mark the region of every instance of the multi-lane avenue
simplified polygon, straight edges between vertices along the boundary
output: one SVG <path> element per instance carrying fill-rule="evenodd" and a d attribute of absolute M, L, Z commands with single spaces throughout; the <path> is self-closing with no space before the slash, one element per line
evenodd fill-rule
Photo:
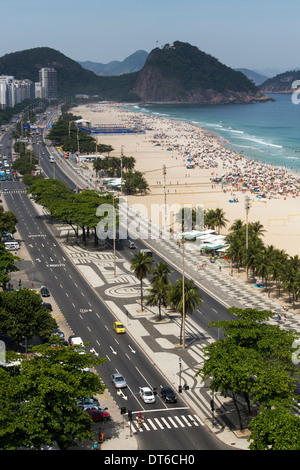
<path fill-rule="evenodd" d="M 29 254 L 33 265 L 27 270 L 28 277 L 38 289 L 42 284 L 46 284 L 53 296 L 55 301 L 74 334 L 81 336 L 85 342 L 89 342 L 87 349 L 102 357 L 108 358 L 105 364 L 98 368 L 98 372 L 120 408 L 125 405 L 135 413 L 142 411 L 145 417 L 144 430 L 149 432 L 138 433 L 139 446 L 144 449 L 169 450 L 226 449 L 225 445 L 221 444 L 208 430 L 196 413 L 179 397 L 177 403 L 167 405 L 161 398 L 159 392 L 162 386 L 168 385 L 168 381 L 157 366 L 138 344 L 132 335 L 115 335 L 112 329 L 113 322 L 116 318 L 113 311 L 106 303 L 104 287 L 96 289 L 83 277 L 78 267 L 69 258 L 59 241 L 57 228 L 46 216 L 37 211 L 35 206 L 26 194 L 23 183 L 16 181 L 6 181 L 5 201 L 8 209 L 17 215 L 18 221 L 18 233 Z M 201 328 L 205 328 L 207 322 L 206 315 L 213 312 L 221 311 L 224 307 L 217 305 L 215 300 L 206 296 L 200 315 L 196 318 Z M 156 402 L 152 404 L 145 404 L 138 395 L 140 386 L 148 386 L 157 390 Z M 111 374 L 115 372 L 120 372 L 125 376 L 128 387 L 121 392 L 117 392 L 111 382 Z M 43 146 L 40 158 L 43 173 L 52 178 L 53 166 L 48 160 L 48 149 Z M 55 177 L 64 181 L 74 188 L 74 183 L 56 165 Z M 127 263 L 133 254 L 120 243 L 120 255 Z M 171 276 L 179 276 L 174 271 Z M 155 261 L 160 260 L 156 256 Z"/>

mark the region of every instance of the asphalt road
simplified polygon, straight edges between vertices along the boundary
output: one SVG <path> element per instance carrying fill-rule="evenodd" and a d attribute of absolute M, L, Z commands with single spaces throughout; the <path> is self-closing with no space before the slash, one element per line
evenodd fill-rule
<path fill-rule="evenodd" d="M 34 288 L 38 289 L 42 284 L 46 284 L 74 334 L 81 336 L 84 342 L 89 342 L 86 349 L 108 360 L 97 370 L 119 407 L 124 406 L 133 411 L 134 417 L 139 410 L 154 420 L 158 417 L 173 417 L 179 413 L 187 418 L 193 413 L 179 396 L 177 404 L 165 404 L 158 394 L 155 404 L 148 405 L 142 402 L 138 394 L 139 387 L 147 385 L 158 390 L 167 384 L 165 379 L 156 367 L 129 335 L 116 335 L 112 330 L 112 324 L 115 319 L 114 315 L 68 259 L 51 231 L 56 228 L 46 217 L 40 216 L 24 190 L 24 184 L 14 181 L 4 183 L 8 191 L 5 195 L 7 206 L 18 217 L 18 228 L 21 238 L 21 242 L 25 244 L 34 265 L 28 271 L 28 277 L 33 283 Z M 183 428 L 174 426 L 138 435 L 140 449 L 157 450 L 194 450 L 205 449 L 214 450 L 227 448 L 210 433 L 206 427 L 201 425 Z M 66 182 L 74 190 L 75 184 L 58 167 L 49 161 L 47 148 L 40 143 L 33 142 L 33 148 L 40 153 L 40 162 L 44 173 L 49 177 L 55 177 Z M 197 315 L 197 320 L 202 327 L 206 329 L 207 319 L 220 319 L 220 312 L 225 309 L 208 296 L 203 294 L 204 301 Z M 125 392 L 117 392 L 111 383 L 111 374 L 115 372 L 120 372 L 125 376 L 128 386 Z M 123 255 L 129 260 L 134 253 L 120 246 Z M 171 276 L 172 281 L 181 275 L 174 271 Z M 8 150 L 10 140 L 4 142 Z M 154 255 L 154 262 L 160 259 Z M 37 136 L 38 142 L 42 136 Z"/>
<path fill-rule="evenodd" d="M 189 415 L 193 414 L 179 397 L 177 404 L 165 404 L 160 397 L 158 392 L 156 403 L 151 405 L 143 403 L 138 395 L 139 387 L 147 385 L 160 391 L 161 386 L 167 385 L 166 381 L 158 370 L 129 335 L 116 335 L 111 328 L 115 317 L 68 259 L 49 228 L 48 224 L 52 225 L 50 221 L 45 217 L 38 215 L 32 203 L 28 197 L 22 190 L 22 182 L 7 182 L 8 192 L 4 195 L 9 210 L 16 214 L 18 221 L 18 228 L 21 238 L 21 243 L 25 244 L 34 265 L 28 272 L 29 279 L 33 281 L 33 286 L 36 290 L 43 284 L 47 285 L 57 304 L 74 333 L 82 338 L 84 342 L 89 342 L 87 349 L 102 357 L 106 357 L 108 361 L 104 365 L 98 368 L 98 372 L 119 406 L 125 406 L 133 411 L 134 415 L 139 411 L 155 417 L 171 414 Z M 201 425 L 192 429 L 186 428 L 172 428 L 139 435 L 140 448 L 161 450 L 192 449 L 223 449 L 227 447 L 218 442 L 205 427 Z M 128 385 L 126 392 L 117 392 L 111 383 L 111 374 L 115 372 L 121 372 L 126 378 Z"/>

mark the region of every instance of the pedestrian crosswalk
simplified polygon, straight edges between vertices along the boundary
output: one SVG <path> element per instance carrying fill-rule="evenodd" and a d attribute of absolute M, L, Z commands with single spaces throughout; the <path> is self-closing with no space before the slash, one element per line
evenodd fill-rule
<path fill-rule="evenodd" d="M 203 426 L 204 424 L 201 420 L 197 415 L 183 414 L 184 415 L 177 416 L 153 417 L 149 418 L 145 417 L 141 425 L 139 425 L 134 419 L 131 423 L 131 427 L 133 432 L 140 433 L 138 432 L 152 431 L 170 429 L 174 428 L 177 429 L 188 427 L 193 427 Z"/>

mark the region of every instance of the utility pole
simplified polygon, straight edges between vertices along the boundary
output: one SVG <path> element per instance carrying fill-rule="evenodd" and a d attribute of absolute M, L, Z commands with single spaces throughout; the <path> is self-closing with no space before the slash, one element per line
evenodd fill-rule
<path fill-rule="evenodd" d="M 249 196 L 246 196 L 245 201 L 246 219 L 246 249 L 248 249 L 248 216 L 250 209 L 250 200 Z"/>
<path fill-rule="evenodd" d="M 184 237 L 182 237 L 182 320 L 183 326 L 182 330 L 183 340 L 183 349 L 185 349 L 185 275 L 184 256 Z"/>
<path fill-rule="evenodd" d="M 166 191 L 166 165 L 163 165 L 163 169 L 164 183 L 164 204 L 165 222 L 165 231 L 167 228 L 167 208 Z"/>
<path fill-rule="evenodd" d="M 121 146 L 121 197 L 122 195 L 122 182 L 123 166 L 123 146 Z"/>

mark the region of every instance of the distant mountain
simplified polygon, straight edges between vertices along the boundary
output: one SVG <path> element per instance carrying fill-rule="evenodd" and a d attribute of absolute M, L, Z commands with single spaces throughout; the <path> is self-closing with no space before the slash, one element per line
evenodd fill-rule
<path fill-rule="evenodd" d="M 92 72 L 85 70 L 78 64 L 74 61 L 58 51 L 47 47 L 38 47 L 4 55 L 0 59 L 0 74 L 13 75 L 16 79 L 27 78 L 37 83 L 39 79 L 39 70 L 43 67 L 52 67 L 56 69 L 57 73 L 57 79 L 58 91 L 60 95 L 83 91 L 88 89 L 94 92 L 99 88 L 97 77 Z"/>
<path fill-rule="evenodd" d="M 39 79 L 39 70 L 43 67 L 52 67 L 56 69 L 57 73 L 57 83 L 58 97 L 74 96 L 77 93 L 93 95 L 98 95 L 100 99 L 106 100 L 125 101 L 134 101 L 139 100 L 137 96 L 133 95 L 131 91 L 134 87 L 136 79 L 135 74 L 129 74 L 122 77 L 100 77 L 96 75 L 91 71 L 85 69 L 75 61 L 67 57 L 59 51 L 46 47 L 40 47 L 7 54 L 0 58 L 0 75 L 11 75 L 18 79 L 27 78 L 36 83 Z"/>
<path fill-rule="evenodd" d="M 82 67 L 93 72 L 97 75 L 106 76 L 119 76 L 125 74 L 137 72 L 142 69 L 148 56 L 147 52 L 143 50 L 139 50 L 134 53 L 122 61 L 113 61 L 107 64 L 99 63 L 88 61 L 82 62 L 78 62 Z"/>
<path fill-rule="evenodd" d="M 124 73 L 118 76 L 100 76 L 89 70 L 84 69 L 79 63 L 67 57 L 58 51 L 47 47 L 41 47 L 8 54 L 0 58 L 0 74 L 11 75 L 18 79 L 27 78 L 35 82 L 39 79 L 38 72 L 41 67 L 54 67 L 57 72 L 57 86 L 59 98 L 73 96 L 77 93 L 96 95 L 101 100 L 120 102 L 185 103 L 249 103 L 269 100 L 245 75 L 222 64 L 215 58 L 202 52 L 197 48 L 187 43 L 177 41 L 173 44 L 154 49 L 149 55 L 143 67 L 140 71 L 132 73 Z"/>
<path fill-rule="evenodd" d="M 262 92 L 267 93 L 292 93 L 296 90 L 292 87 L 294 81 L 300 80 L 300 70 L 295 70 L 279 74 L 274 77 L 267 80 L 263 83 L 259 87 Z"/>
<path fill-rule="evenodd" d="M 255 69 L 254 71 L 262 75 L 264 75 L 268 78 L 271 78 L 277 75 L 286 71 L 286 69 L 280 69 L 270 68 L 267 68 L 263 69 L 258 69 L 260 70 Z"/>
<path fill-rule="evenodd" d="M 243 74 L 232 69 L 221 63 L 215 58 L 201 51 L 196 47 L 186 43 L 177 41 L 172 44 L 168 44 L 161 48 L 157 48 L 151 51 L 143 68 L 139 73 L 134 91 L 143 102 L 196 103 L 206 103 L 210 104 L 221 103 L 246 103 L 270 100 L 262 94 L 254 84 Z"/>
<path fill-rule="evenodd" d="M 242 73 L 257 86 L 261 84 L 269 78 L 269 77 L 266 76 L 252 70 L 250 70 L 246 68 L 239 68 L 234 70 L 241 72 Z"/>

